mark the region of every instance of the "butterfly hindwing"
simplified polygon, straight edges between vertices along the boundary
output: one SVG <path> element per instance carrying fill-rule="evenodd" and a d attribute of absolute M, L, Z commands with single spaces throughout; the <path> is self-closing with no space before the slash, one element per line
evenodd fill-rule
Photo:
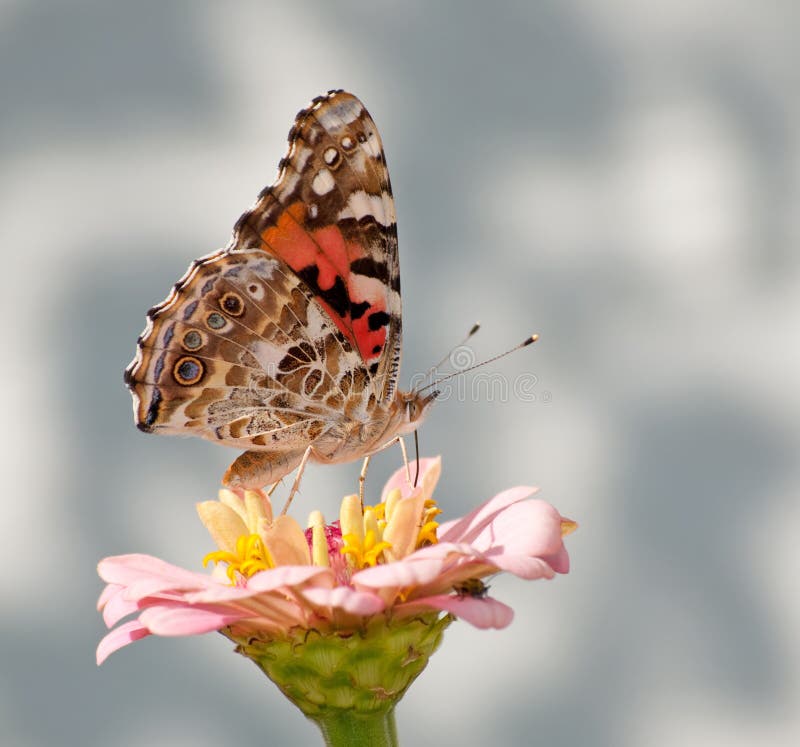
<path fill-rule="evenodd" d="M 316 435 L 343 404 L 338 383 L 339 367 L 358 367 L 360 360 L 332 323 L 310 300 L 307 287 L 279 260 L 258 251 L 230 256 L 222 252 L 199 261 L 177 285 L 167 300 L 149 312 L 149 326 L 140 339 L 138 354 L 125 377 L 134 394 L 136 419 L 143 430 L 170 433 L 191 433 L 241 447 L 270 445 L 271 433 L 291 429 L 274 442 L 278 447 Z M 302 428 L 296 424 L 302 420 L 312 424 Z"/>

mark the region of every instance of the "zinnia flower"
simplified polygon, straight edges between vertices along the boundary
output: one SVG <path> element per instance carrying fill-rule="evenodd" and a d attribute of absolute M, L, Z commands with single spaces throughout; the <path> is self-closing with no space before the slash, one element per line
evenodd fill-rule
<path fill-rule="evenodd" d="M 353 719 L 357 719 L 366 744 L 394 744 L 393 707 L 440 643 L 443 630 L 457 617 L 481 628 L 503 628 L 512 621 L 513 610 L 492 597 L 482 579 L 504 570 L 526 579 L 549 578 L 568 571 L 569 559 L 561 537 L 577 527 L 546 502 L 529 498 L 537 489 L 523 486 L 502 492 L 463 518 L 439 525 L 434 519 L 440 512 L 431 495 L 442 471 L 439 459 L 421 459 L 419 486 L 412 489 L 402 468 L 386 484 L 379 505 L 363 507 L 357 495 L 343 499 L 338 521 L 327 526 L 319 512 L 312 512 L 306 531 L 288 514 L 275 517 L 265 492 L 220 490 L 219 499 L 198 504 L 199 515 L 219 549 L 205 557 L 216 566 L 211 574 L 191 572 L 148 555 L 134 554 L 105 558 L 97 570 L 107 584 L 97 603 L 109 628 L 133 613 L 135 618 L 116 627 L 98 644 L 98 665 L 116 650 L 148 635 L 179 636 L 219 631 L 236 643 L 238 652 L 251 658 L 308 717 L 318 722 L 329 744 L 351 744 Z"/>

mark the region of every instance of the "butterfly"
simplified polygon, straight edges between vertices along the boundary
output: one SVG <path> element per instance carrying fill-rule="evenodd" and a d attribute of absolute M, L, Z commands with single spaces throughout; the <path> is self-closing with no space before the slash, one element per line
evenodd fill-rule
<path fill-rule="evenodd" d="M 370 456 L 400 436 L 414 431 L 423 420 L 437 394 L 398 390 L 402 328 L 400 282 L 395 210 L 384 151 L 376 125 L 358 98 L 339 89 L 317 98 L 297 115 L 275 183 L 262 191 L 253 207 L 238 218 L 228 247 L 195 260 L 164 301 L 147 312 L 147 326 L 138 340 L 136 356 L 126 370 L 124 379 L 132 394 L 135 423 L 147 433 L 193 435 L 245 450 L 227 469 L 222 482 L 231 487 L 255 488 L 274 483 L 308 461 L 339 463 Z"/>

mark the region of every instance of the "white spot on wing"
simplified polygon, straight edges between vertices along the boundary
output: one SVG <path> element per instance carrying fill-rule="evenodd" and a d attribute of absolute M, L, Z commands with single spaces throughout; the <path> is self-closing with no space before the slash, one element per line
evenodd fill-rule
<path fill-rule="evenodd" d="M 342 126 L 350 123 L 356 120 L 364 109 L 358 101 L 350 98 L 346 98 L 342 100 L 334 103 L 329 101 L 326 105 L 323 105 L 317 113 L 317 118 L 321 125 L 327 130 L 339 130 Z"/>
<path fill-rule="evenodd" d="M 298 172 L 303 172 L 309 157 L 314 152 L 311 148 L 303 146 L 298 151 L 294 159 L 295 162 L 294 167 Z"/>
<path fill-rule="evenodd" d="M 300 178 L 300 174 L 295 171 L 284 172 L 282 180 L 278 186 L 282 195 L 287 195 L 293 192 Z"/>
<path fill-rule="evenodd" d="M 255 274 L 259 278 L 266 281 L 270 281 L 273 279 L 279 264 L 277 260 L 271 258 L 259 259 L 255 264 L 249 265 L 248 266 L 251 272 Z"/>
<path fill-rule="evenodd" d="M 370 194 L 362 190 L 351 192 L 346 206 L 339 214 L 339 219 L 352 218 L 359 220 L 366 216 L 373 216 L 378 223 L 384 226 L 391 226 L 396 220 L 393 201 L 387 193 L 377 194 Z"/>
<path fill-rule="evenodd" d="M 265 372 L 274 377 L 277 372 L 277 366 L 286 354 L 286 350 L 282 347 L 263 340 L 259 340 L 248 345 L 249 350 L 255 357 Z"/>
<path fill-rule="evenodd" d="M 349 287 L 353 297 L 359 301 L 367 301 L 371 304 L 380 304 L 386 295 L 386 287 L 379 279 L 354 273 L 350 276 L 349 283 Z"/>
<path fill-rule="evenodd" d="M 257 300 L 261 300 L 264 298 L 265 292 L 264 286 L 259 283 L 253 282 L 252 281 L 247 284 L 247 289 L 248 293 L 253 299 Z"/>
<path fill-rule="evenodd" d="M 326 331 L 330 328 L 330 323 L 323 315 L 320 309 L 317 305 L 313 303 L 309 305 L 307 315 L 306 334 L 311 339 L 317 339 L 323 336 Z"/>
<path fill-rule="evenodd" d="M 378 157 L 382 151 L 380 142 L 373 131 L 364 143 L 362 143 L 362 147 L 371 157 Z"/>
<path fill-rule="evenodd" d="M 314 192 L 320 195 L 324 195 L 332 190 L 335 184 L 334 180 L 329 170 L 325 169 L 321 169 L 314 177 L 311 185 Z"/>

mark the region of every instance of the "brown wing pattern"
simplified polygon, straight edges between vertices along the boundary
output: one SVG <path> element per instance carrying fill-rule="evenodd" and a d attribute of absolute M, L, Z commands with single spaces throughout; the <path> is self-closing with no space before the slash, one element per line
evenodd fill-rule
<path fill-rule="evenodd" d="M 309 299 L 309 290 L 284 263 L 259 251 L 230 254 L 223 251 L 197 261 L 173 290 L 169 298 L 148 313 L 149 324 L 139 341 L 137 356 L 126 372 L 126 381 L 133 394 L 136 422 L 142 430 L 179 434 L 193 434 L 243 448 L 249 446 L 291 449 L 307 445 L 323 431 L 326 424 L 342 417 L 344 400 L 341 383 L 344 370 L 364 370 L 359 357 L 325 313 Z"/>

